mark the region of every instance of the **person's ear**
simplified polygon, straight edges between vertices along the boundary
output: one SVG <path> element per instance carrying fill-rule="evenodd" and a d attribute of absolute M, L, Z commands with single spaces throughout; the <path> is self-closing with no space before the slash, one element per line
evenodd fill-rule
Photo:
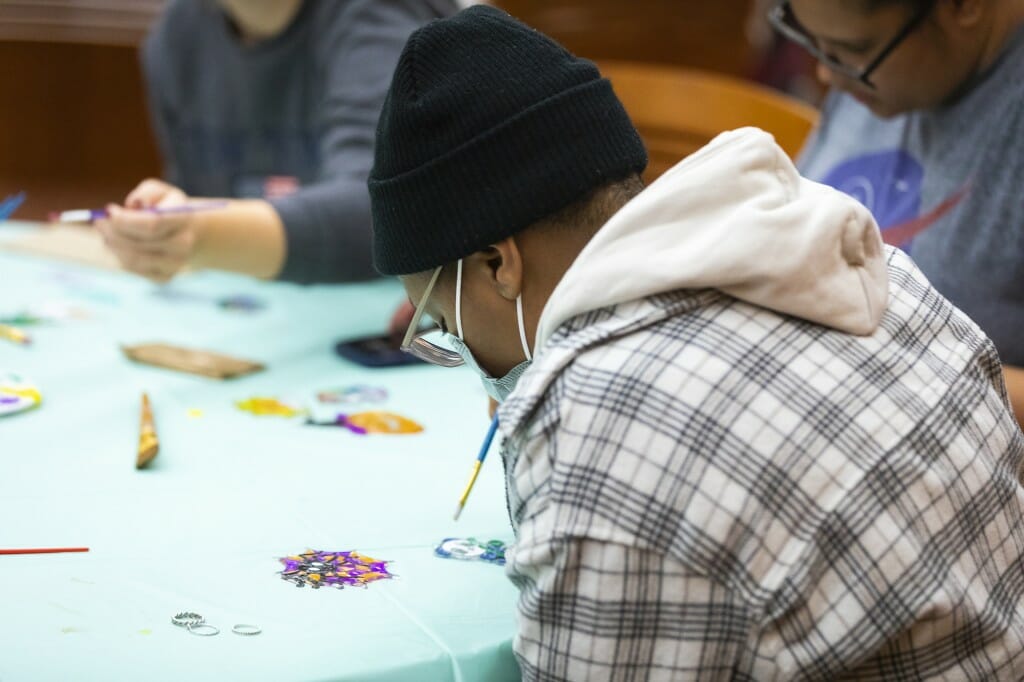
<path fill-rule="evenodd" d="M 513 300 L 521 293 L 523 272 L 523 264 L 520 250 L 513 237 L 509 237 L 473 255 L 469 260 L 475 261 L 475 265 L 482 266 L 491 285 L 498 295 L 508 300 Z"/>
<path fill-rule="evenodd" d="M 523 268 L 522 254 L 517 243 L 513 237 L 509 237 L 504 240 L 495 244 L 491 247 L 495 254 L 492 258 L 491 265 L 498 288 L 498 292 L 506 299 L 513 300 L 520 295 L 522 290 Z"/>

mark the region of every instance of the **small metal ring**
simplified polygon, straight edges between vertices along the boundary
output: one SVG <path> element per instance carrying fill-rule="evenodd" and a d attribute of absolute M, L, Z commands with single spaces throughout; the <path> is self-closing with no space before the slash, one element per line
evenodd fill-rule
<path fill-rule="evenodd" d="M 232 627 L 232 633 L 244 636 L 254 636 L 259 634 L 263 631 L 258 626 L 249 624 L 237 624 Z"/>
<path fill-rule="evenodd" d="M 208 637 L 218 635 L 220 630 L 216 627 L 207 623 L 201 623 L 193 625 L 190 624 L 187 628 L 189 632 L 194 635 Z M 200 630 L 205 628 L 213 632 L 200 632 Z"/>
<path fill-rule="evenodd" d="M 179 627 L 188 627 L 194 625 L 198 625 L 204 622 L 205 618 L 200 614 L 193 612 L 181 612 L 174 615 L 171 620 L 172 624 Z"/>

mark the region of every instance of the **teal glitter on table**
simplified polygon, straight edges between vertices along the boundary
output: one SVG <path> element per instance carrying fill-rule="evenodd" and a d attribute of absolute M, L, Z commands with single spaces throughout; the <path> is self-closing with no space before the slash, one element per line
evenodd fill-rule
<path fill-rule="evenodd" d="M 434 551 L 435 555 L 442 558 L 477 561 L 501 565 L 505 565 L 506 544 L 499 540 L 491 540 L 483 543 L 475 538 L 446 538 L 440 542 Z"/>

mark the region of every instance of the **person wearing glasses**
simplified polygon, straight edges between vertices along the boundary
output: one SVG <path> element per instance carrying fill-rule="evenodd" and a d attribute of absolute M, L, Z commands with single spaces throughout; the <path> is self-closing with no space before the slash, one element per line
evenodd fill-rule
<path fill-rule="evenodd" d="M 126 269 L 157 281 L 167 281 L 187 266 L 226 269 L 258 277 L 306 283 L 354 281 L 377 276 L 371 265 L 369 200 L 366 189 L 376 121 L 394 64 L 408 35 L 420 25 L 457 9 L 451 0 L 175 0 L 169 3 L 141 50 L 152 118 L 164 164 L 164 179 L 144 179 L 127 196 L 123 206 L 109 206 L 110 218 L 96 223 L 106 242 Z M 158 214 L 145 209 L 178 206 L 211 197 L 232 200 L 218 210 Z"/>
<path fill-rule="evenodd" d="M 517 541 L 507 554 L 507 573 L 520 591 L 514 650 L 525 680 L 1024 679 L 1024 438 L 1006 404 L 995 348 L 974 323 L 934 290 L 906 254 L 883 244 L 872 214 L 852 197 L 803 178 L 768 134 L 751 128 L 725 133 L 644 188 L 639 176 L 647 161 L 641 139 L 598 68 L 496 9 L 480 5 L 413 33 L 401 55 L 379 123 L 370 187 L 376 268 L 400 278 L 416 311 L 402 346 L 430 363 L 473 369 L 495 400 L 509 511 Z M 431 331 L 417 329 L 424 314 L 436 323 Z"/>
<path fill-rule="evenodd" d="M 831 87 L 817 128 L 797 163 L 804 174 L 855 196 L 875 214 L 886 242 L 906 249 L 938 290 L 973 318 L 995 342 L 1005 367 L 1006 384 L 1019 421 L 1024 420 L 1024 172 L 1024 0 L 794 0 L 778 3 L 769 16 L 779 32 L 807 48 L 819 61 L 818 76 Z"/>

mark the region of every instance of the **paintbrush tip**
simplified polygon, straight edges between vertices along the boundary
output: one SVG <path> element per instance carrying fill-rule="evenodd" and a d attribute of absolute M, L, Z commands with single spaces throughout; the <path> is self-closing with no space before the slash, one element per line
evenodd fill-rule
<path fill-rule="evenodd" d="M 155 458 L 159 451 L 159 444 L 150 442 L 146 444 L 141 444 L 137 454 L 136 469 L 142 469 L 148 466 Z"/>

